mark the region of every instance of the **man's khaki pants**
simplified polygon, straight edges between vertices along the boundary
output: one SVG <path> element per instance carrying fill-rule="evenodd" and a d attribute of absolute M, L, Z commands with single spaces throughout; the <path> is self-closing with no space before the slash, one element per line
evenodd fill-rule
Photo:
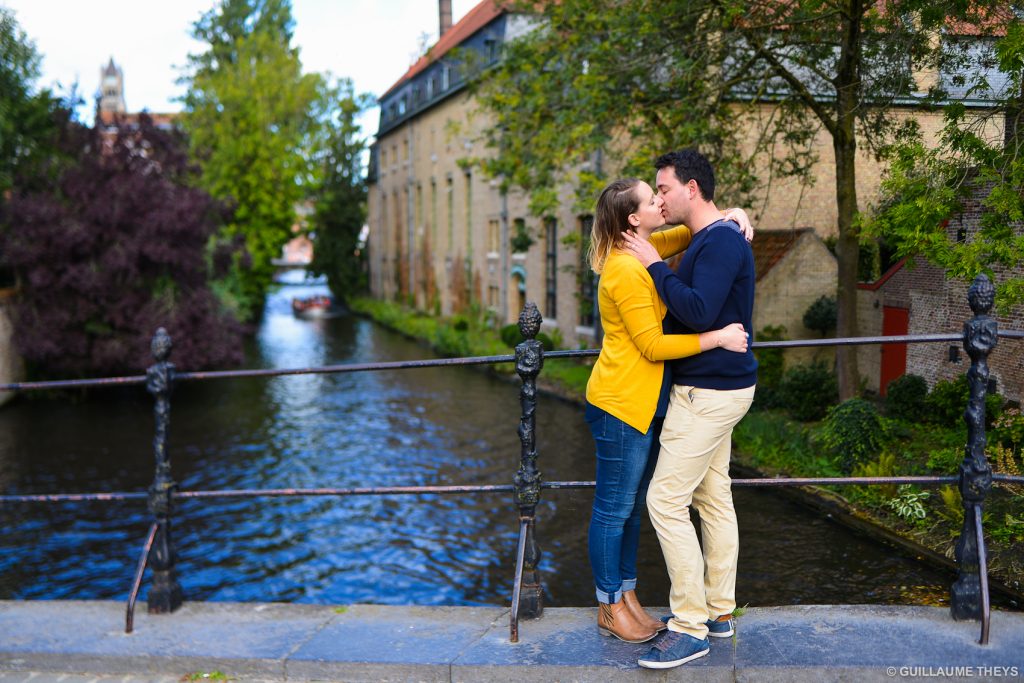
<path fill-rule="evenodd" d="M 664 555 L 671 583 L 670 606 L 674 616 L 668 623 L 668 628 L 703 640 L 707 635 L 706 621 L 732 612 L 735 608 L 735 587 L 738 553 L 738 533 L 729 473 L 732 429 L 750 408 L 755 387 L 736 390 L 714 390 L 675 385 L 660 440 L 661 449 L 647 498 L 648 509 Z M 704 550 L 703 556 L 689 513 L 691 503 L 699 512 Z"/>

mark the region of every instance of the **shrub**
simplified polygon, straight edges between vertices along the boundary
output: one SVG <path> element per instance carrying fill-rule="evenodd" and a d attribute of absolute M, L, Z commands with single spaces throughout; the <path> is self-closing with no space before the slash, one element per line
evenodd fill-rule
<path fill-rule="evenodd" d="M 780 395 L 781 403 L 794 419 L 805 421 L 819 420 L 825 415 L 828 407 L 835 404 L 838 399 L 838 386 L 835 376 L 821 362 L 808 365 L 798 365 L 786 372 L 780 385 Z"/>
<path fill-rule="evenodd" d="M 503 343 L 512 348 L 514 348 L 525 339 L 519 331 L 518 324 L 512 323 L 501 328 L 499 334 Z M 551 336 L 543 332 L 539 332 L 536 336 L 536 339 L 541 342 L 545 351 L 552 351 L 556 348 L 555 343 Z"/>
<path fill-rule="evenodd" d="M 926 400 L 927 413 L 929 421 L 946 426 L 953 427 L 964 425 L 964 415 L 969 398 L 969 387 L 966 375 L 961 375 L 952 380 L 941 380 L 936 383 Z M 986 422 L 990 423 L 1002 413 L 1003 397 L 997 393 L 987 393 L 986 398 Z"/>
<path fill-rule="evenodd" d="M 802 320 L 805 327 L 815 331 L 824 336 L 830 331 L 835 329 L 837 320 L 837 305 L 836 298 L 823 295 L 811 304 L 805 312 Z"/>
<path fill-rule="evenodd" d="M 950 447 L 937 449 L 931 452 L 926 463 L 928 468 L 933 472 L 947 475 L 957 473 L 960 464 L 964 458 L 964 446 L 958 447 Z"/>
<path fill-rule="evenodd" d="M 818 432 L 818 438 L 834 458 L 843 472 L 849 472 L 856 466 L 864 463 L 877 456 L 884 446 L 886 429 L 874 404 L 860 398 L 853 398 L 829 409 L 827 415 Z"/>
<path fill-rule="evenodd" d="M 991 435 L 991 439 L 1011 449 L 1019 449 L 1024 442 L 1024 416 L 1018 408 L 1012 408 L 1007 410 L 994 420 Z"/>
<path fill-rule="evenodd" d="M 772 408 L 781 406 L 779 387 L 783 376 L 784 366 L 783 349 L 774 348 L 756 349 L 753 352 L 758 363 L 757 378 L 757 390 L 755 394 L 754 406 L 758 408 Z M 786 327 L 781 325 L 775 326 L 768 325 L 755 334 L 755 341 L 777 341 L 785 339 Z"/>
<path fill-rule="evenodd" d="M 519 344 L 524 339 L 520 332 L 518 324 L 512 323 L 502 327 L 499 332 L 499 335 L 503 343 L 512 348 Z"/>
<path fill-rule="evenodd" d="M 466 317 L 461 315 L 453 316 L 451 323 L 452 327 L 455 331 L 461 332 L 466 332 L 469 328 L 469 321 Z"/>
<path fill-rule="evenodd" d="M 926 516 L 926 511 L 922 502 L 931 495 L 925 491 L 921 491 L 910 485 L 905 484 L 899 486 L 896 496 L 887 502 L 887 506 L 901 518 L 908 521 L 923 520 Z"/>
<path fill-rule="evenodd" d="M 889 383 L 885 403 L 886 410 L 889 416 L 911 422 L 919 422 L 925 417 L 925 403 L 928 392 L 927 384 L 923 377 L 912 374 L 906 374 Z"/>

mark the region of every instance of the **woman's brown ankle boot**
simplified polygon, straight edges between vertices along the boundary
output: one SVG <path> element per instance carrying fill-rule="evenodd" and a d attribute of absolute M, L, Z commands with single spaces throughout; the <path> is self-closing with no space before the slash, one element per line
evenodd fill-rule
<path fill-rule="evenodd" d="M 622 593 L 622 601 L 637 622 L 644 626 L 655 630 L 655 632 L 659 632 L 667 628 L 667 624 L 649 615 L 646 611 L 640 604 L 633 589 Z"/>
<path fill-rule="evenodd" d="M 598 628 L 601 635 L 608 636 L 613 636 L 625 642 L 632 643 L 640 643 L 648 641 L 657 635 L 657 631 L 638 622 L 626 606 L 625 602 L 621 600 L 617 603 L 599 603 Z"/>

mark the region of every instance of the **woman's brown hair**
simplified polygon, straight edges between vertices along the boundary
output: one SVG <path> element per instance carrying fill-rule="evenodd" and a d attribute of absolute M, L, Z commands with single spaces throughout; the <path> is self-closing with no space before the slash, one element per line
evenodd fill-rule
<path fill-rule="evenodd" d="M 602 192 L 597 201 L 588 254 L 588 260 L 593 271 L 599 275 L 602 271 L 606 260 L 610 252 L 620 241 L 621 234 L 630 228 L 627 216 L 637 211 L 639 204 L 635 189 L 641 181 L 635 178 L 624 178 L 613 181 Z"/>

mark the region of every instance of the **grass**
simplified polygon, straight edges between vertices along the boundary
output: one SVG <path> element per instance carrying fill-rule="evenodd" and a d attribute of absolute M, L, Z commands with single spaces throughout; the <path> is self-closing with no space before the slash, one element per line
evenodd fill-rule
<path fill-rule="evenodd" d="M 404 307 L 395 303 L 366 298 L 354 298 L 349 303 L 351 309 L 409 338 L 424 342 L 441 355 L 448 357 L 511 355 L 515 351 L 505 345 L 492 325 L 477 315 L 457 316 L 442 318 Z M 583 401 L 592 366 L 584 359 L 546 358 L 538 380 L 539 384 L 566 397 Z M 492 371 L 502 375 L 515 375 L 514 362 L 489 365 Z"/>

